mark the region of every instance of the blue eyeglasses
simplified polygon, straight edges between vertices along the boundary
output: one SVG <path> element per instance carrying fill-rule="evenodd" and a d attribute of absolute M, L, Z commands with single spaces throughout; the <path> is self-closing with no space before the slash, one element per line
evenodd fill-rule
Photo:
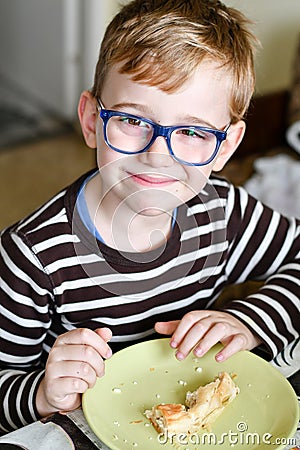
<path fill-rule="evenodd" d="M 100 117 L 103 122 L 104 140 L 109 147 L 117 152 L 125 154 L 137 154 L 145 152 L 151 147 L 157 137 L 161 136 L 165 138 L 170 155 L 177 161 L 185 165 L 196 166 L 201 166 L 209 164 L 216 156 L 222 142 L 226 139 L 228 130 L 230 124 L 222 131 L 200 126 L 162 126 L 147 119 L 139 116 L 117 111 L 105 109 L 100 100 L 98 100 L 98 108 Z"/>

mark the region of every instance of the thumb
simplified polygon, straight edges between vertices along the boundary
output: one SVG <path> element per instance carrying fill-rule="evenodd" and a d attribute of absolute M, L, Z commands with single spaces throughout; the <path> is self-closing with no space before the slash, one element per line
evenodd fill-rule
<path fill-rule="evenodd" d="M 178 320 L 174 321 L 162 322 L 157 322 L 155 325 L 155 331 L 161 334 L 170 335 L 174 333 L 174 332 L 177 328 L 180 321 Z"/>

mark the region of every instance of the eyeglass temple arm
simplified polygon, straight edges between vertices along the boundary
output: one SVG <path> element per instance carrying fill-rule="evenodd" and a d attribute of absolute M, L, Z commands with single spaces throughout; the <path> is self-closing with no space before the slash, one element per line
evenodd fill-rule
<path fill-rule="evenodd" d="M 103 109 L 105 109 L 105 107 L 102 102 L 99 98 L 96 98 L 97 104 L 98 104 L 98 108 Z"/>

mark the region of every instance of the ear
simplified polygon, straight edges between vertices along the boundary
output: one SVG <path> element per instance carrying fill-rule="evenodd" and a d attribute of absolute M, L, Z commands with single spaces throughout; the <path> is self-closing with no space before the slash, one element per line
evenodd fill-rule
<path fill-rule="evenodd" d="M 80 97 L 78 105 L 78 116 L 80 121 L 81 127 L 85 141 L 88 146 L 92 148 L 96 148 L 97 144 L 96 143 L 96 124 L 97 114 L 96 105 L 96 101 L 89 91 L 83 91 Z"/>
<path fill-rule="evenodd" d="M 227 133 L 227 138 L 222 144 L 214 164 L 213 169 L 214 171 L 218 171 L 222 170 L 225 165 L 230 158 L 232 156 L 242 140 L 245 133 L 246 126 L 245 122 L 241 120 L 241 121 L 231 125 Z"/>

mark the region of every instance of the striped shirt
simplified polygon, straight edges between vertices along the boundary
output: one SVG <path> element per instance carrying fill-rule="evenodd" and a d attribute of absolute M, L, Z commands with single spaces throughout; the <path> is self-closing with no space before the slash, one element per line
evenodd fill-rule
<path fill-rule="evenodd" d="M 35 403 L 37 388 L 42 377 L 47 356 L 58 335 L 78 327 L 96 328 L 106 326 L 114 332 L 111 344 L 113 351 L 142 340 L 155 337 L 154 322 L 179 319 L 190 310 L 214 309 L 214 303 L 226 285 L 239 283 L 249 280 L 267 280 L 259 292 L 244 299 L 233 299 L 222 308 L 235 316 L 261 337 L 272 359 L 286 346 L 292 346 L 299 336 L 300 252 L 300 224 L 297 220 L 281 216 L 247 194 L 243 188 L 236 188 L 223 179 L 213 176 L 200 194 L 178 208 L 176 220 L 171 236 L 163 247 L 144 253 L 126 253 L 110 248 L 91 234 L 82 221 L 76 204 L 80 187 L 89 174 L 86 174 L 25 219 L 3 231 L 1 235 L 0 273 L 1 281 L 1 358 L 0 425 L 3 434 L 38 419 Z"/>

